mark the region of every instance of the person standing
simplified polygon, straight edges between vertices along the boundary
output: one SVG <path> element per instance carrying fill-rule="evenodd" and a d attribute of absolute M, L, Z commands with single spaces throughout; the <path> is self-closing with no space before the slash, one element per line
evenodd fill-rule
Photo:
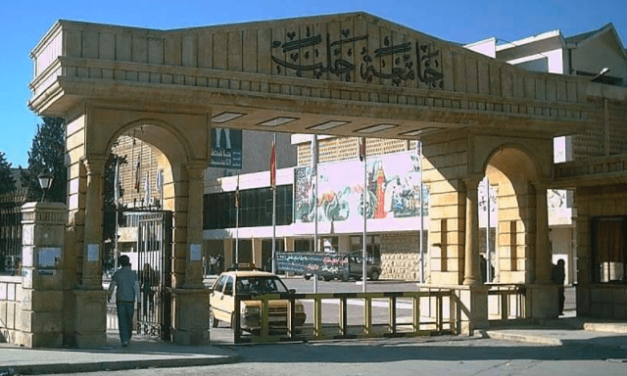
<path fill-rule="evenodd" d="M 558 299 L 559 315 L 563 315 L 564 306 L 565 300 L 565 290 L 564 286 L 565 278 L 565 263 L 563 259 L 559 259 L 556 266 L 555 264 L 552 271 L 551 278 L 553 283 L 558 285 Z"/>
<path fill-rule="evenodd" d="M 110 301 L 115 289 L 116 292 L 116 301 L 120 339 L 122 346 L 125 347 L 129 344 L 132 334 L 132 327 L 135 303 L 139 303 L 139 287 L 137 273 L 131 269 L 131 264 L 128 256 L 122 255 L 119 260 L 121 268 L 116 271 L 112 277 L 111 283 L 109 287 L 109 293 L 108 300 Z"/>

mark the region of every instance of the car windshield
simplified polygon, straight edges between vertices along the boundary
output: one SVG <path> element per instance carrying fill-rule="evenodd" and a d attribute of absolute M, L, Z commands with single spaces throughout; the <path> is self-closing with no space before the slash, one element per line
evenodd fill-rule
<path fill-rule="evenodd" d="M 237 280 L 237 289 L 236 294 L 241 295 L 256 294 L 261 295 L 265 294 L 288 293 L 288 290 L 281 280 L 277 277 L 239 277 Z"/>

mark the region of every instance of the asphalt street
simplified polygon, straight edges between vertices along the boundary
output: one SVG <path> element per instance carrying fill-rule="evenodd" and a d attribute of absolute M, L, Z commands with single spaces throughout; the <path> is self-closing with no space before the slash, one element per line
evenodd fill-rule
<path fill-rule="evenodd" d="M 462 337 L 436 337 L 426 338 L 301 343 L 293 344 L 221 346 L 241 358 L 242 362 L 235 364 L 177 368 L 161 368 L 90 373 L 73 375 L 139 376 L 148 375 L 220 375 L 259 376 L 330 375 L 347 376 L 370 375 L 513 375 L 549 375 L 554 376 L 627 375 L 627 367 L 624 350 L 611 350 L 600 348 L 568 346 L 548 346 L 524 344 L 486 339 Z"/>

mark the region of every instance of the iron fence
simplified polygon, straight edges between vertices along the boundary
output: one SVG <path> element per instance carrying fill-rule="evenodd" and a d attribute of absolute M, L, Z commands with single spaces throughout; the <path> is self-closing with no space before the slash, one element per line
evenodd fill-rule
<path fill-rule="evenodd" d="M 14 192 L 0 195 L 0 274 L 7 275 L 15 275 L 20 273 L 22 257 L 22 227 L 21 222 L 22 218 L 21 207 L 26 201 L 27 194 L 27 190 L 18 190 Z"/>

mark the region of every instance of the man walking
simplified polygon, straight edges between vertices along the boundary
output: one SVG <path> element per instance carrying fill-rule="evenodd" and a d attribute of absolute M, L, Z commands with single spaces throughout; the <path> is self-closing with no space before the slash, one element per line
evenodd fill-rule
<path fill-rule="evenodd" d="M 115 289 L 116 291 L 116 301 L 120 339 L 123 347 L 128 346 L 131 338 L 135 302 L 139 303 L 139 287 L 137 275 L 135 271 L 131 270 L 131 264 L 128 256 L 122 255 L 119 260 L 121 268 L 116 271 L 113 276 L 109 288 L 109 302 Z"/>

